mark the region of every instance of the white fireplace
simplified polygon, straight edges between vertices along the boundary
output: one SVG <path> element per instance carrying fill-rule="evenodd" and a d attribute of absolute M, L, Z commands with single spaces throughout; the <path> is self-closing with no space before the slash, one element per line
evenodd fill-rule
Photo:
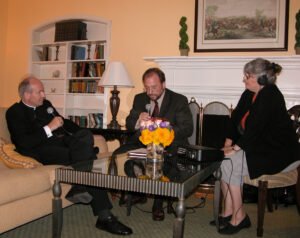
<path fill-rule="evenodd" d="M 242 81 L 243 77 L 243 66 L 249 61 L 257 57 L 232 56 L 234 57 L 207 56 L 209 57 L 145 57 L 145 61 L 154 61 L 163 70 L 166 76 L 166 84 L 168 88 L 172 90 L 187 96 L 189 100 L 194 97 L 199 104 L 205 105 L 209 102 L 214 101 L 221 101 L 230 106 L 235 106 L 240 96 L 244 89 L 244 85 Z M 300 56 L 264 56 L 263 57 L 282 66 L 283 70 L 281 74 L 278 78 L 277 84 L 284 95 L 286 102 L 287 108 L 300 103 Z"/>

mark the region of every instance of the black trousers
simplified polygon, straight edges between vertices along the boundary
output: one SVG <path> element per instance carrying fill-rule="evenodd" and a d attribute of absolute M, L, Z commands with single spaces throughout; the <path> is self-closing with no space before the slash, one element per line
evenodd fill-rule
<path fill-rule="evenodd" d="M 180 174 L 177 166 L 177 162 L 176 157 L 173 157 L 169 159 L 165 157 L 163 168 L 163 174 L 166 176 L 172 181 L 180 180 Z M 136 177 L 134 166 L 135 166 L 139 167 L 142 172 L 145 173 L 145 170 L 144 163 L 139 160 L 127 160 L 124 165 L 124 170 L 127 176 L 130 177 Z M 163 207 L 163 201 L 166 200 L 175 200 L 172 198 L 156 195 L 154 197 L 153 207 L 152 205 L 152 210 L 162 209 Z"/>
<path fill-rule="evenodd" d="M 71 165 L 75 168 L 82 171 L 90 171 L 92 167 L 94 158 L 96 160 L 96 155 L 94 151 L 94 142 L 92 133 L 86 129 L 82 129 L 71 135 L 57 136 L 53 135 L 46 143 L 37 148 L 32 151 L 31 156 L 38 160 L 40 162 L 45 165 L 57 164 L 62 165 Z M 86 189 L 93 197 L 91 204 L 92 209 L 95 216 L 99 214 L 100 211 L 113 208 L 106 191 L 95 187 L 86 186 Z M 86 163 L 87 160 L 90 163 Z"/>

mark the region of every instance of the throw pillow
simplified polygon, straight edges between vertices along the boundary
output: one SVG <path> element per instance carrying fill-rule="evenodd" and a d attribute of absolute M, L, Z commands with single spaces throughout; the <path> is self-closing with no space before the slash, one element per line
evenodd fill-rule
<path fill-rule="evenodd" d="M 8 143 L 2 138 L 0 138 L 0 160 L 2 160 L 5 165 L 10 168 L 33 168 L 43 165 L 31 157 L 25 156 L 24 156 L 15 151 L 15 145 Z"/>

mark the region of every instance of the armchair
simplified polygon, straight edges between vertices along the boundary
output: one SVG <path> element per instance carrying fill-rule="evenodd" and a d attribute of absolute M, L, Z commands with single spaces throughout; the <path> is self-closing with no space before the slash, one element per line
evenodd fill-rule
<path fill-rule="evenodd" d="M 300 165 L 298 168 L 288 172 L 284 172 L 278 173 L 274 175 L 263 175 L 256 179 L 250 179 L 249 176 L 244 176 L 244 183 L 250 185 L 254 186 L 258 188 L 258 192 L 257 215 L 257 236 L 262 238 L 263 234 L 263 229 L 264 217 L 266 202 L 267 200 L 268 208 L 269 213 L 274 211 L 272 206 L 270 193 L 272 189 L 280 188 L 285 187 L 292 186 L 296 186 L 296 192 L 297 202 L 298 214 L 300 214 Z M 299 138 L 299 144 L 300 142 L 300 105 L 297 105 L 288 110 L 291 117 L 295 129 Z"/>

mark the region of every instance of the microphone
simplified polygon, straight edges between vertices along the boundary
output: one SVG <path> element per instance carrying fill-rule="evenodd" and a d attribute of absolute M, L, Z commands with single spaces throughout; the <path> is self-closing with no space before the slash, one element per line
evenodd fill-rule
<path fill-rule="evenodd" d="M 47 113 L 52 115 L 53 117 L 57 116 L 54 114 L 54 110 L 53 107 L 48 107 L 47 109 Z"/>
<path fill-rule="evenodd" d="M 151 104 L 147 104 L 146 103 L 145 108 L 147 111 L 150 116 L 151 107 Z"/>
<path fill-rule="evenodd" d="M 56 115 L 55 115 L 53 107 L 52 108 L 51 106 L 47 108 L 47 113 L 53 116 L 54 117 L 58 116 Z M 68 131 L 62 126 L 61 127 L 65 133 L 69 135 L 74 135 L 72 133 Z"/>

